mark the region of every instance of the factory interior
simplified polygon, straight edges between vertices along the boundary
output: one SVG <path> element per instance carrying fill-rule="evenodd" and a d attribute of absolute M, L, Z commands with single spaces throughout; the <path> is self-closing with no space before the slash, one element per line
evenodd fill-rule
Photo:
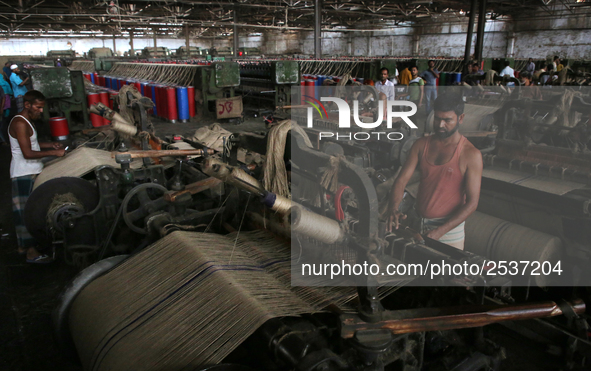
<path fill-rule="evenodd" d="M 591 371 L 591 329 L 586 307 L 591 300 L 591 0 L 221 0 L 213 2 L 186 0 L 81 0 L 77 1 L 1 0 L 0 5 L 1 120 L 0 142 L 0 371 L 151 371 Z"/>

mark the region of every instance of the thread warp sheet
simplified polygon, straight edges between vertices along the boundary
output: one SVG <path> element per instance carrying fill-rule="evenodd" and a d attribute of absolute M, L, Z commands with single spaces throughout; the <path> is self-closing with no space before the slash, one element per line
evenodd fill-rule
<path fill-rule="evenodd" d="M 243 232 L 226 236 L 211 234 L 177 231 L 160 240 L 106 274 L 90 283 L 78 296 L 72 306 L 69 319 L 71 332 L 85 370 L 177 370 L 218 363 L 270 318 L 318 312 L 330 304 L 342 306 L 356 296 L 355 288 L 346 287 L 290 287 L 290 245 L 278 241 L 266 232 Z"/>
<path fill-rule="evenodd" d="M 106 165 L 118 168 L 121 166 L 116 163 L 115 159 L 111 157 L 111 152 L 85 147 L 80 147 L 68 154 L 64 157 L 58 158 L 46 164 L 43 170 L 37 178 L 34 185 L 34 189 L 38 187 L 45 182 L 52 179 L 62 177 L 81 177 L 91 172 L 98 166 Z M 142 161 L 135 161 L 131 163 L 131 168 L 138 168 L 142 166 Z"/>

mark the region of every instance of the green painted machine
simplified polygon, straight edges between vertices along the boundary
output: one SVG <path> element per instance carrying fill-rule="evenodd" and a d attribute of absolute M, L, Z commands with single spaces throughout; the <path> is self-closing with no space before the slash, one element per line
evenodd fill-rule
<path fill-rule="evenodd" d="M 239 87 L 241 79 L 239 63 L 231 62 L 215 62 L 208 66 L 203 65 L 193 66 L 197 67 L 194 79 L 194 84 L 197 103 L 202 100 L 202 105 L 196 104 L 197 116 L 203 113 L 215 111 L 215 99 L 228 98 L 235 96 L 235 89 Z"/>
<path fill-rule="evenodd" d="M 274 61 L 262 62 L 258 61 L 256 62 L 242 62 L 240 66 L 240 86 L 239 90 L 243 95 L 244 101 L 254 103 L 260 106 L 266 106 L 274 109 L 291 105 L 291 86 L 299 86 L 300 80 L 300 70 L 298 61 Z"/>
<path fill-rule="evenodd" d="M 46 105 L 43 114 L 44 121 L 47 122 L 50 117 L 59 116 L 66 117 L 71 132 L 80 130 L 91 127 L 88 111 L 87 102 L 82 71 L 71 71 L 64 67 L 30 67 L 27 71 L 31 80 L 32 88 L 41 92 L 46 96 Z"/>

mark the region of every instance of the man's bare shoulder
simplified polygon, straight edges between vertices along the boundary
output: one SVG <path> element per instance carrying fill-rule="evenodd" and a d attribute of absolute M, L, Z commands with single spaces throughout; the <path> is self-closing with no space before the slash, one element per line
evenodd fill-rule
<path fill-rule="evenodd" d="M 482 155 L 481 151 L 474 146 L 469 140 L 466 140 L 466 142 L 462 150 L 461 156 L 465 160 L 467 164 L 471 164 L 475 165 L 478 164 L 482 164 Z"/>
<path fill-rule="evenodd" d="M 13 118 L 9 125 L 9 130 L 11 134 L 11 135 L 15 136 L 18 132 L 22 132 L 23 130 L 27 133 L 29 133 L 30 129 L 30 127 L 24 118 L 20 117 L 17 117 Z"/>

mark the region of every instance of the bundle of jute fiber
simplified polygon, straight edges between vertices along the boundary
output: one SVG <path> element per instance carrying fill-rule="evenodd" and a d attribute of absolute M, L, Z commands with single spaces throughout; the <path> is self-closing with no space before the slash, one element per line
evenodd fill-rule
<path fill-rule="evenodd" d="M 209 126 L 203 127 L 196 130 L 193 136 L 187 139 L 195 141 L 207 147 L 215 150 L 221 153 L 224 149 L 224 145 L 233 133 L 225 129 L 218 123 L 215 123 Z M 247 164 L 251 163 L 262 164 L 265 157 L 258 153 L 250 152 L 243 148 L 239 148 L 237 156 L 238 161 Z"/>
<path fill-rule="evenodd" d="M 263 252 L 273 250 L 271 238 L 258 253 L 246 253 L 243 248 L 244 240 L 248 238 L 248 233 L 241 233 L 238 239 L 212 234 L 177 231 L 167 236 L 89 284 L 76 298 L 70 310 L 69 322 L 73 339 L 85 370 L 178 370 L 218 363 L 270 318 L 317 312 L 327 303 L 326 298 L 316 301 L 317 295 L 299 296 L 283 283 L 270 273 L 277 265 L 285 264 L 289 257 L 274 261 Z M 255 260 L 257 254 L 262 254 L 261 262 Z M 342 292 L 335 292 L 335 296 L 343 296 Z"/>
<path fill-rule="evenodd" d="M 290 192 L 284 158 L 287 137 L 287 133 L 291 130 L 295 131 L 302 135 L 308 148 L 313 146 L 306 133 L 295 121 L 289 120 L 285 120 L 270 129 L 268 137 L 266 159 L 264 166 L 263 186 L 270 192 L 286 197 L 290 198 Z"/>
<path fill-rule="evenodd" d="M 465 246 L 466 250 L 486 258 L 496 261 L 524 261 L 544 263 L 549 261 L 553 267 L 561 258 L 562 241 L 557 237 L 506 221 L 480 212 L 475 212 L 467 219 L 465 229 L 466 237 Z M 548 283 L 549 276 L 540 275 L 534 278 L 538 286 L 545 287 Z"/>
<path fill-rule="evenodd" d="M 120 166 L 111 156 L 111 152 L 85 147 L 80 147 L 65 156 L 52 161 L 45 166 L 43 170 L 36 179 L 34 189 L 49 180 L 61 177 L 80 177 L 89 173 L 98 166 L 108 165 L 117 168 Z M 138 168 L 142 166 L 142 162 L 135 161 L 131 163 L 131 168 Z"/>

